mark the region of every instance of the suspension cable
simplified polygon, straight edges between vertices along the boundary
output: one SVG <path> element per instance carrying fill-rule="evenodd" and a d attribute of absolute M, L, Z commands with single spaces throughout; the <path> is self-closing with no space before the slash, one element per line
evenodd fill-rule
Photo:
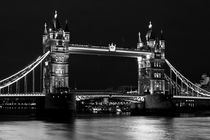
<path fill-rule="evenodd" d="M 19 74 L 20 73 L 24 72 L 25 70 L 29 68 L 33 65 L 38 61 L 39 61 L 41 57 L 39 56 L 34 62 L 27 66 L 23 69 L 16 73 L 0 81 L 0 83 L 1 83 L 11 78 L 11 77 L 15 77 L 14 76 Z"/>
<path fill-rule="evenodd" d="M 23 71 L 20 75 L 20 76 L 16 73 L 15 75 L 14 73 L 14 78 L 11 78 L 12 76 L 11 77 L 10 75 L 11 80 L 5 84 L 1 85 L 0 84 L 0 89 L 1 89 L 10 85 L 16 82 L 21 79 L 29 73 L 34 69 L 47 57 L 50 52 L 51 51 L 46 52 L 43 56 L 39 57 L 38 58 L 35 62 L 28 66 L 31 66 L 24 69 L 27 71 L 20 70 Z M 3 82 L 6 80 L 2 80 Z M 8 79 L 9 79 L 9 78 L 5 78 Z M 19 71 L 18 73 L 20 73 Z"/>
<path fill-rule="evenodd" d="M 187 88 L 188 91 L 188 87 L 195 91 L 197 91 L 197 93 L 202 95 L 205 96 L 210 96 L 210 92 L 206 90 L 201 88 L 194 84 L 186 78 L 172 66 L 166 58 L 165 60 L 166 62 L 172 71 L 179 77 L 182 82 L 186 84 Z M 203 92 L 205 93 L 200 93 Z M 191 83 L 191 87 L 190 85 Z"/>

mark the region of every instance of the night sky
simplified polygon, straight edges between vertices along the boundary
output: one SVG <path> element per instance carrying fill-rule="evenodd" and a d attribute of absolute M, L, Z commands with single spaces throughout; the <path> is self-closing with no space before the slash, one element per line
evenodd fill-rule
<path fill-rule="evenodd" d="M 0 54 L 0 61 L 1 65 L 0 74 L 0 80 L 20 70 L 33 61 L 42 53 L 42 36 L 44 23 L 51 24 L 52 18 L 56 9 L 58 12 L 58 18 L 63 25 L 68 18 L 71 36 L 71 43 L 99 45 L 107 45 L 113 41 L 119 47 L 135 48 L 138 38 L 138 32 L 141 31 L 143 40 L 147 29 L 148 22 L 152 21 L 154 31 L 158 34 L 161 29 L 163 30 L 166 42 L 166 57 L 173 65 L 176 69 L 193 82 L 199 82 L 202 73 L 206 73 L 210 76 L 210 54 L 209 50 L 210 46 L 209 42 L 210 38 L 210 2 L 207 0 L 184 0 L 177 1 L 161 0 L 126 0 L 128 1 L 117 0 L 113 1 L 109 0 L 99 1 L 101 0 L 82 0 L 72 1 L 68 0 L 64 1 L 53 0 L 37 1 L 22 0 L 18 1 L 4 1 L 0 6 L 0 39 L 1 37 L 0 45 L 1 49 Z M 137 84 L 137 64 L 135 59 L 111 57 L 86 56 L 80 55 L 72 55 L 70 62 L 70 81 L 72 87 L 83 88 L 107 88 L 125 85 L 133 85 Z"/>

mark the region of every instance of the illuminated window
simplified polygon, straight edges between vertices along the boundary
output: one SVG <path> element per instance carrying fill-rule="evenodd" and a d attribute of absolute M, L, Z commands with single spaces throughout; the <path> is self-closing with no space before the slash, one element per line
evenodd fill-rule
<path fill-rule="evenodd" d="M 161 67 L 161 63 L 158 61 L 154 61 L 154 67 Z"/>
<path fill-rule="evenodd" d="M 48 61 L 46 61 L 45 64 L 45 66 L 48 66 Z"/>
<path fill-rule="evenodd" d="M 64 62 L 64 56 L 56 56 L 55 60 L 57 61 L 55 62 Z"/>
<path fill-rule="evenodd" d="M 69 40 L 69 35 L 66 34 L 65 37 L 66 40 Z"/>
<path fill-rule="evenodd" d="M 145 65 L 146 67 L 150 67 L 151 65 L 150 66 L 150 61 L 148 60 L 149 61 L 145 61 Z"/>
<path fill-rule="evenodd" d="M 154 90 L 162 90 L 162 82 L 160 81 L 154 81 Z"/>
<path fill-rule="evenodd" d="M 165 49 L 165 41 L 160 41 L 160 44 L 161 48 Z"/>
<path fill-rule="evenodd" d="M 55 81 L 55 87 L 64 87 L 64 79 L 62 78 L 56 78 Z"/>
<path fill-rule="evenodd" d="M 161 55 L 161 59 L 164 59 L 165 58 L 165 54 L 163 52 Z"/>
<path fill-rule="evenodd" d="M 161 73 L 154 73 L 154 78 L 161 78 Z"/>
<path fill-rule="evenodd" d="M 50 33 L 50 39 L 54 38 L 53 37 L 53 33 Z"/>
<path fill-rule="evenodd" d="M 55 70 L 55 73 L 58 74 L 64 74 L 64 69 L 59 68 Z"/>
<path fill-rule="evenodd" d="M 155 53 L 160 53 L 161 51 L 161 49 L 158 49 L 156 46 L 155 51 Z"/>

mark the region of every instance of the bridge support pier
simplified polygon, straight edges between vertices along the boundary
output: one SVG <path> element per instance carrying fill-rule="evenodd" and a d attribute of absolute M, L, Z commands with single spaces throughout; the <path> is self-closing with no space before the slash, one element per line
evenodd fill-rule
<path fill-rule="evenodd" d="M 76 110 L 76 103 L 75 94 L 71 93 L 70 95 L 70 93 L 64 94 L 59 94 L 61 93 L 55 94 L 55 93 L 53 94 L 46 94 L 45 99 L 45 109 L 48 113 L 49 112 L 53 113 L 56 115 L 60 115 L 59 114 L 55 114 L 56 113 L 59 112 L 70 113 L 74 114 Z"/>
<path fill-rule="evenodd" d="M 154 94 L 152 95 L 146 95 L 145 98 L 145 108 L 148 110 L 163 110 L 170 109 L 172 108 L 172 104 L 171 97 L 169 96 L 167 96 L 163 94 Z"/>
<path fill-rule="evenodd" d="M 144 100 L 142 102 L 136 103 L 131 104 L 131 114 L 134 115 L 140 115 L 153 114 L 166 115 L 170 115 L 174 110 L 172 101 L 172 97 L 168 95 L 169 96 L 162 94 L 155 94 L 149 95 L 149 94 L 144 96 Z"/>

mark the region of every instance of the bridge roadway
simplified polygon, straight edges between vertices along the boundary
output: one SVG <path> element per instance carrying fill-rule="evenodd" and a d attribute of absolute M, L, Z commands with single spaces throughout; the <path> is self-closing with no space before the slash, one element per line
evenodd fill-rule
<path fill-rule="evenodd" d="M 152 53 L 147 50 L 130 49 L 126 48 L 119 48 L 115 46 L 112 45 L 108 47 L 106 46 L 102 46 L 84 45 L 74 44 L 70 44 L 68 48 L 58 47 L 56 47 L 57 51 L 65 51 L 71 54 L 79 54 L 96 55 L 110 56 L 127 57 L 136 58 L 144 56 L 151 55 Z"/>
<path fill-rule="evenodd" d="M 197 99 L 206 100 L 210 100 L 210 97 L 206 97 L 196 96 L 173 96 L 173 99 Z"/>
<path fill-rule="evenodd" d="M 141 97 L 145 97 L 141 95 L 129 94 L 124 94 L 118 91 L 110 91 L 96 90 L 98 91 L 94 90 L 79 90 L 77 91 L 71 91 L 71 93 L 75 93 L 77 97 L 78 96 L 88 96 L 93 98 L 96 97 L 113 97 L 126 98 Z M 0 98 L 3 97 L 44 97 L 45 95 L 44 93 L 36 92 L 34 93 L 26 93 L 28 94 L 22 93 L 18 93 L 20 94 L 15 93 L 11 94 L 0 94 Z M 185 100 L 191 99 L 196 100 L 194 99 L 203 100 L 210 100 L 210 97 L 204 97 L 188 96 L 175 96 L 174 94 L 173 99 L 187 99 Z"/>
<path fill-rule="evenodd" d="M 78 91 L 71 91 L 71 93 L 75 93 L 77 97 L 78 96 L 85 96 L 94 97 L 92 98 L 97 97 L 123 97 L 127 98 L 132 97 L 141 97 L 143 96 L 135 95 L 124 94 L 118 91 L 119 92 L 115 91 L 110 91 L 96 90 L 98 91 L 93 90 L 89 90 L 83 91 L 85 90 L 80 90 Z M 0 94 L 0 97 L 44 97 L 45 95 L 44 93 L 36 92 L 34 93 L 26 93 L 28 94 L 23 93 L 19 93 L 17 94 L 18 93 L 8 94 Z M 65 94 L 67 93 L 63 93 L 61 94 Z"/>

